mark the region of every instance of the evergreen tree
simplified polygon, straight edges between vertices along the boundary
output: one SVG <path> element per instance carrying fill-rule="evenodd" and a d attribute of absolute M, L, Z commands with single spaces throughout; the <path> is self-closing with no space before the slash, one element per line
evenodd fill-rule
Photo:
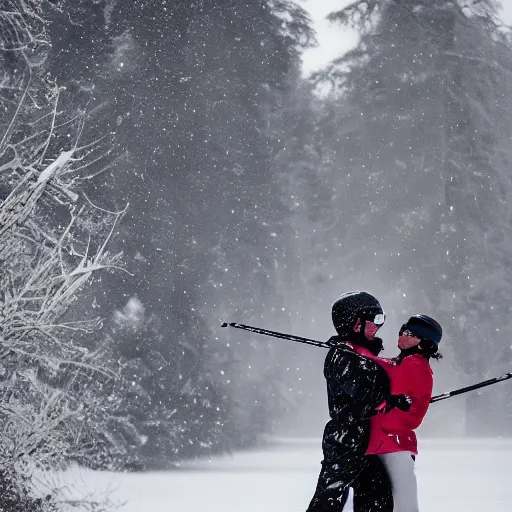
<path fill-rule="evenodd" d="M 153 326 L 128 336 L 126 330 L 110 326 L 121 356 L 133 375 L 148 376 L 136 380 L 131 411 L 136 411 L 138 399 L 163 412 L 160 420 L 151 415 L 151 425 L 162 421 L 159 435 L 142 414 L 134 431 L 148 438 L 144 448 L 146 461 L 168 460 L 252 442 L 256 434 L 269 426 L 276 395 L 274 376 L 268 377 L 273 362 L 269 346 L 242 340 L 240 335 L 222 332 L 223 342 L 213 327 L 225 315 L 255 321 L 283 318 L 276 279 L 285 256 L 284 237 L 286 210 L 281 198 L 272 158 L 278 143 L 268 133 L 268 115 L 279 108 L 298 70 L 300 51 L 310 42 L 307 16 L 292 1 L 202 1 L 95 2 L 93 7 L 86 0 L 69 6 L 75 14 L 70 25 L 66 11 L 52 22 L 53 57 L 50 72 L 69 88 L 69 102 L 89 101 L 90 114 L 86 131 L 92 139 L 115 130 L 119 152 L 125 152 L 123 176 L 113 179 L 104 174 L 91 184 L 91 195 L 98 200 L 115 198 L 120 204 L 131 203 L 118 238 L 128 250 L 125 254 L 132 277 L 108 275 L 93 299 L 104 315 L 123 308 L 130 296 L 138 296 Z M 169 421 L 178 426 L 171 431 L 183 433 L 169 442 L 165 431 Z M 103 181 L 110 180 L 106 194 Z"/>
<path fill-rule="evenodd" d="M 337 246 L 350 248 L 337 264 L 384 291 L 383 296 L 406 314 L 413 308 L 429 311 L 442 321 L 446 334 L 446 345 L 469 382 L 500 372 L 510 353 L 510 345 L 501 338 L 509 328 L 509 304 L 512 293 L 511 280 L 507 273 L 511 242 L 509 194 L 511 190 L 509 139 L 512 130 L 510 81 L 512 66 L 510 36 L 497 22 L 495 2 L 483 1 L 468 5 L 452 0 L 412 1 L 386 0 L 372 2 L 358 1 L 331 16 L 332 20 L 355 24 L 362 31 L 359 45 L 317 76 L 319 82 L 333 84 L 331 109 L 324 121 L 327 147 L 335 150 L 337 156 L 330 175 L 338 196 L 335 206 L 340 222 L 337 231 Z M 503 407 L 489 406 L 500 432 L 505 430 Z M 468 418 L 483 418 L 483 406 L 468 406 Z"/>

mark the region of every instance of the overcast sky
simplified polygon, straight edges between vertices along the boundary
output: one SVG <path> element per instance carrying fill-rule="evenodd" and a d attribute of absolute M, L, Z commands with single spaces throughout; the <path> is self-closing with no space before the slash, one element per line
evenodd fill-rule
<path fill-rule="evenodd" d="M 355 32 L 343 27 L 330 24 L 325 18 L 329 13 L 341 9 L 354 0 L 306 0 L 301 3 L 309 12 L 313 20 L 319 44 L 319 47 L 306 51 L 303 57 L 303 67 L 306 74 L 323 67 L 330 61 L 349 49 L 357 43 L 357 37 Z M 503 18 L 506 23 L 512 24 L 512 0 L 502 0 L 503 7 Z"/>

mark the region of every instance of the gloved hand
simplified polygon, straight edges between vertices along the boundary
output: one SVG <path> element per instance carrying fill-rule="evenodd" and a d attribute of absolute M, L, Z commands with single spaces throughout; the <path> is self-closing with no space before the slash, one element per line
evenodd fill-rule
<path fill-rule="evenodd" d="M 404 412 L 408 412 L 410 409 L 412 403 L 412 399 L 408 396 L 404 394 L 400 394 L 398 395 L 390 395 L 386 400 L 386 412 L 388 412 L 395 407 Z"/>

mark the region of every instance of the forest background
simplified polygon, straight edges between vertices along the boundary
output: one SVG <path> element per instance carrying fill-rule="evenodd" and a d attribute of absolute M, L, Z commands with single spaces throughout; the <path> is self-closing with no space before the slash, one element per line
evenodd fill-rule
<path fill-rule="evenodd" d="M 1 377 L 4 469 L 15 460 L 22 475 L 35 465 L 45 468 L 75 461 L 99 468 L 138 469 L 165 468 L 179 460 L 253 446 L 267 434 L 303 435 L 320 432 L 326 413 L 322 370 L 323 350 L 220 328 L 220 318 L 324 340 L 331 335 L 330 306 L 339 293 L 352 289 L 368 289 L 380 299 L 389 318 L 382 332 L 389 355 L 394 355 L 397 329 L 410 314 L 420 312 L 434 316 L 444 325 L 443 360 L 434 367 L 438 392 L 510 371 L 512 220 L 512 39 L 500 6 L 493 1 L 419 0 L 359 0 L 332 10 L 329 31 L 317 33 L 326 63 L 312 66 L 316 35 L 307 9 L 316 17 L 321 7 L 284 0 L 149 1 L 84 0 L 9 0 L 1 14 L 0 237 Z M 508 435 L 512 422 L 512 388 L 505 384 L 433 407 L 422 435 Z M 37 421 L 53 434 L 34 442 Z M 338 34 L 341 42 L 330 56 L 325 40 Z"/>

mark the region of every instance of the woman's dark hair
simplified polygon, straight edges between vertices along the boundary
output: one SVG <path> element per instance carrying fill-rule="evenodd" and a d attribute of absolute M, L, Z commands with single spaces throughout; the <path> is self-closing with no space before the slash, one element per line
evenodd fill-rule
<path fill-rule="evenodd" d="M 438 350 L 438 344 L 430 340 L 422 339 L 418 345 L 418 353 L 424 356 L 427 360 L 431 358 L 433 359 L 440 360 L 443 356 Z"/>

